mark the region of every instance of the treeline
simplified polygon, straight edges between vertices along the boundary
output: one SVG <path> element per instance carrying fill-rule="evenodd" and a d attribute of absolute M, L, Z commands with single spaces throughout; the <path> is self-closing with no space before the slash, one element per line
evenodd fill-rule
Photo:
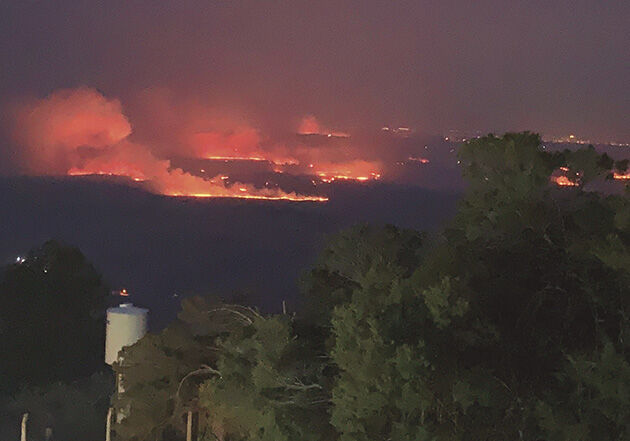
<path fill-rule="evenodd" d="M 248 441 L 497 440 L 630 440 L 630 190 L 615 195 L 591 191 L 593 185 L 629 168 L 627 160 L 616 162 L 591 148 L 553 153 L 543 151 L 538 135 L 521 133 L 475 139 L 462 146 L 459 156 L 469 188 L 453 220 L 435 235 L 389 227 L 359 226 L 335 237 L 302 281 L 307 306 L 300 312 L 264 316 L 250 307 L 194 298 L 184 300 L 179 318 L 159 334 L 150 334 L 122 352 L 122 361 L 113 368 L 122 375 L 123 393 L 114 396 L 112 404 L 124 418 L 115 427 L 117 440 L 174 440 L 183 437 L 187 412 L 196 414 L 199 440 Z M 550 183 L 560 168 L 572 186 L 560 187 Z"/>

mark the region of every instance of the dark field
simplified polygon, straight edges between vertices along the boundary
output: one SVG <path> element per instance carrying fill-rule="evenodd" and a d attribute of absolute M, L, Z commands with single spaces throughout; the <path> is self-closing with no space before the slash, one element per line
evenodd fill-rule
<path fill-rule="evenodd" d="M 113 288 L 127 288 L 132 294 L 132 302 L 151 308 L 151 326 L 160 328 L 175 316 L 181 296 L 209 293 L 228 298 L 243 298 L 267 311 L 279 310 L 283 298 L 294 309 L 299 303 L 298 277 L 314 262 L 328 235 L 359 222 L 388 223 L 415 229 L 435 229 L 455 211 L 457 192 L 445 192 L 385 183 L 355 184 L 338 183 L 331 188 L 331 199 L 327 204 L 311 203 L 264 202 L 225 199 L 177 199 L 154 195 L 119 183 L 77 178 L 14 178 L 0 178 L 0 262 L 8 263 L 51 237 L 78 246 L 102 273 Z"/>

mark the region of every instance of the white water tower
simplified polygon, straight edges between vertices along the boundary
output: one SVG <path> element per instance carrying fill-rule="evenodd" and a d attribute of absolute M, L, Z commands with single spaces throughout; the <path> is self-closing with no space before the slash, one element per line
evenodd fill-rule
<path fill-rule="evenodd" d="M 110 365 L 117 361 L 119 352 L 124 347 L 132 345 L 145 335 L 147 331 L 148 309 L 136 307 L 131 303 L 122 303 L 117 307 L 107 308 L 107 318 L 105 348 L 105 362 Z"/>

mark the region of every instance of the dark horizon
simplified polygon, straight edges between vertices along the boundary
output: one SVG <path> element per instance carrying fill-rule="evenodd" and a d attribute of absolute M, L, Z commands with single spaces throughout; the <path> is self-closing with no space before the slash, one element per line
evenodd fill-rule
<path fill-rule="evenodd" d="M 155 195 L 122 184 L 73 178 L 12 177 L 0 179 L 0 215 L 5 220 L 0 238 L 0 266 L 10 263 L 51 238 L 79 248 L 114 289 L 127 288 L 133 302 L 150 309 L 150 324 L 153 329 L 160 329 L 172 320 L 178 312 L 181 299 L 191 295 L 211 295 L 233 300 L 241 297 L 265 311 L 280 311 L 282 300 L 286 300 L 291 309 L 300 305 L 298 279 L 314 262 L 330 236 L 357 223 L 394 224 L 408 228 L 435 229 L 454 212 L 457 191 L 440 191 L 385 183 L 370 185 L 337 184 L 336 197 L 325 205 L 314 205 L 286 202 L 176 199 Z"/>

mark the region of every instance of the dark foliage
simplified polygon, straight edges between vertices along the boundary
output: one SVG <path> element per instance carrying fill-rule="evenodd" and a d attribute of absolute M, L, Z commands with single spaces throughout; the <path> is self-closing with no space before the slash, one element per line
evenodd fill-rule
<path fill-rule="evenodd" d="M 0 276 L 0 353 L 13 356 L 3 356 L 0 365 L 0 388 L 8 391 L 15 390 L 22 385 L 36 386 L 46 385 L 56 381 L 68 381 L 89 375 L 103 366 L 104 329 L 104 317 L 105 303 L 108 290 L 101 276 L 78 249 L 55 241 L 49 241 L 39 248 L 33 250 L 21 261 L 4 268 Z"/>
<path fill-rule="evenodd" d="M 594 183 L 610 178 L 613 171 L 625 171 L 626 161 L 615 162 L 591 148 L 553 153 L 544 152 L 537 134 L 519 133 L 473 140 L 461 147 L 460 160 L 470 187 L 454 219 L 438 235 L 430 236 L 393 227 L 359 226 L 338 235 L 329 244 L 317 265 L 303 280 L 309 310 L 304 314 L 262 315 L 253 309 L 236 305 L 210 304 L 197 298 L 184 303 L 179 322 L 159 335 L 149 335 L 127 350 L 117 370 L 125 376 L 126 391 L 114 402 L 126 416 L 118 431 L 125 440 L 165 439 L 181 430 L 185 410 L 199 412 L 202 439 L 228 441 L 280 440 L 399 441 L 493 441 L 630 440 L 630 368 L 628 336 L 630 332 L 630 194 L 610 195 L 591 191 Z M 560 168 L 575 185 L 558 188 L 553 179 Z"/>
<path fill-rule="evenodd" d="M 19 439 L 21 417 L 25 411 L 29 413 L 27 434 L 29 440 L 39 441 L 44 439 L 45 428 L 52 428 L 54 439 L 63 440 L 83 440 L 100 439 L 105 431 L 105 421 L 110 397 L 114 390 L 114 379 L 111 373 L 97 373 L 87 378 L 68 383 L 56 383 L 43 387 L 27 387 L 12 396 L 0 396 L 0 440 L 15 440 Z"/>

